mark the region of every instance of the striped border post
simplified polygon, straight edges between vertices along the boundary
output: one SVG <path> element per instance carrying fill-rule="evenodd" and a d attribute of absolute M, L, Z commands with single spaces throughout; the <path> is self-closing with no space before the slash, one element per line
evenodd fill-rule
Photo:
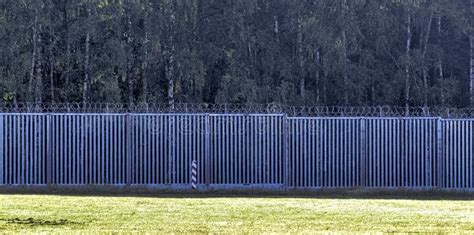
<path fill-rule="evenodd" d="M 191 174 L 192 172 L 191 177 L 191 181 L 192 189 L 196 190 L 197 188 L 197 161 L 195 160 L 192 161 Z"/>

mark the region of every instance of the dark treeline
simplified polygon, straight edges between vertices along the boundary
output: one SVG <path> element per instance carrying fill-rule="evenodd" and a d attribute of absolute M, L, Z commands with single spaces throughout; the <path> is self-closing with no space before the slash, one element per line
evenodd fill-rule
<path fill-rule="evenodd" d="M 312 105 L 329 106 L 336 105 L 359 106 L 390 105 L 466 107 L 470 105 L 470 0 L 356 0 L 94 0 L 0 0 L 0 92 L 5 102 L 170 102 L 243 103 L 267 103 L 274 102 L 293 105 Z"/>

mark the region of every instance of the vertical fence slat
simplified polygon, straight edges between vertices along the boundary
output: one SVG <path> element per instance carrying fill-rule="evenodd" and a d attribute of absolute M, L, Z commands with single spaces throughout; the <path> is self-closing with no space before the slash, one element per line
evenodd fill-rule
<path fill-rule="evenodd" d="M 38 146 L 36 142 L 36 137 L 35 135 L 37 130 L 37 126 L 31 125 L 35 120 L 37 115 L 31 116 L 25 116 L 25 119 L 21 121 L 23 126 L 22 131 L 22 135 L 24 139 L 22 145 L 26 145 L 23 148 L 22 146 L 24 163 L 23 166 L 24 170 L 23 175 L 23 180 L 24 184 L 29 185 L 27 184 L 32 184 L 34 176 L 33 168 L 38 167 L 37 161 L 38 163 L 38 155 L 37 151 Z"/>
<path fill-rule="evenodd" d="M 317 130 L 316 129 L 317 147 L 317 157 L 318 155 L 317 163 L 318 165 L 316 170 L 318 177 L 317 183 L 316 187 L 320 188 L 323 184 L 323 149 L 322 149 L 323 135 L 321 119 L 317 118 L 319 119 L 316 119 L 316 124 Z"/>
<path fill-rule="evenodd" d="M 0 114 L 0 185 L 6 184 L 5 183 L 4 177 L 5 171 L 4 166 L 6 165 L 4 164 L 5 158 L 5 153 L 4 149 L 5 145 L 5 141 L 6 139 L 4 133 L 4 125 L 5 127 L 4 119 L 4 115 L 2 114 Z"/>
<path fill-rule="evenodd" d="M 361 158 L 360 165 L 360 186 L 362 187 L 366 187 L 367 185 L 366 170 L 367 162 L 366 158 L 367 154 L 366 146 L 367 148 L 366 135 L 366 121 L 368 121 L 364 118 L 360 118 L 360 131 L 361 129 L 360 138 L 360 145 L 358 146 L 361 146 L 360 153 L 361 155 L 360 160 Z"/>
<path fill-rule="evenodd" d="M 283 148 L 284 155 L 284 159 L 283 176 L 286 187 L 289 187 L 291 181 L 291 186 L 295 186 L 294 182 L 294 169 L 291 169 L 292 176 L 290 180 L 289 168 L 290 170 L 290 144 L 291 142 L 292 144 L 295 138 L 293 131 L 293 127 L 290 132 L 290 123 L 287 116 L 285 114 L 284 119 L 285 119 L 284 126 L 284 150 Z M 291 161 L 292 163 L 294 161 L 292 157 Z M 293 122 L 291 122 L 291 126 L 293 126 Z M 294 166 L 294 162 L 291 165 Z"/>
<path fill-rule="evenodd" d="M 446 128 L 445 132 L 446 138 L 446 147 L 447 149 L 445 159 L 445 173 L 446 171 L 445 178 L 446 185 L 447 189 L 452 187 L 452 182 L 454 182 L 447 177 L 453 177 L 453 169 L 451 166 L 451 162 L 452 158 L 451 157 L 453 154 L 452 141 L 453 135 L 450 135 L 449 132 L 452 128 L 452 123 L 450 122 L 446 122 Z"/>
<path fill-rule="evenodd" d="M 444 173 L 443 162 L 443 158 L 445 149 L 443 147 L 443 122 L 441 118 L 438 118 L 436 122 L 437 140 L 436 138 L 437 144 L 437 152 L 436 157 L 437 155 L 437 184 L 438 188 L 442 188 L 443 186 L 443 177 Z"/>
<path fill-rule="evenodd" d="M 77 144 L 77 134 L 76 129 L 77 131 L 76 122 L 76 115 L 72 116 L 71 117 L 70 123 L 72 123 L 72 129 L 70 132 L 70 133 L 72 136 L 73 141 L 72 142 L 72 152 L 71 156 L 73 160 L 72 161 L 72 184 L 78 184 L 78 180 L 77 182 L 78 177 L 77 173 L 79 162 L 78 163 L 77 152 L 78 151 Z"/>
<path fill-rule="evenodd" d="M 468 152 L 469 158 L 469 183 L 470 183 L 469 187 L 470 189 L 474 188 L 474 180 L 473 176 L 474 166 L 473 162 L 474 160 L 474 136 L 474 121 L 470 120 L 472 121 L 469 121 L 469 135 L 468 133 L 469 138 L 468 143 L 469 141 L 469 154 Z"/>
<path fill-rule="evenodd" d="M 26 135 L 25 126 L 25 116 L 21 115 L 23 116 L 18 116 L 19 118 L 18 129 L 17 129 L 19 137 L 18 138 L 18 144 L 17 144 L 19 160 L 18 163 L 18 183 L 16 184 L 25 184 L 25 169 L 26 171 L 25 164 L 25 158 L 26 156 L 25 151 L 31 146 L 26 144 L 25 143 L 25 133 Z"/>
<path fill-rule="evenodd" d="M 13 174 L 12 169 L 12 162 L 14 158 L 12 151 L 13 151 L 13 146 L 12 139 L 13 141 L 12 132 L 13 126 L 12 119 L 12 115 L 9 115 L 8 118 L 8 128 L 9 132 L 8 139 L 9 152 L 8 163 L 8 173 L 6 174 L 8 177 L 8 184 L 12 184 L 12 178 Z"/>
<path fill-rule="evenodd" d="M 131 116 L 132 115 L 128 114 L 127 113 L 125 121 L 126 129 L 126 137 L 125 141 L 126 151 L 126 165 L 125 172 L 126 180 L 126 184 L 129 185 L 131 184 L 131 170 L 132 172 L 131 163 L 132 162 L 131 155 L 131 145 L 132 137 L 131 133 L 132 129 L 131 122 L 132 121 Z"/>
<path fill-rule="evenodd" d="M 53 166 L 52 159 L 53 159 L 52 154 L 52 149 L 53 145 L 52 140 L 52 121 L 51 116 L 49 113 L 46 117 L 46 160 L 45 165 L 46 169 L 46 184 L 49 185 L 52 183 L 52 170 Z"/>
<path fill-rule="evenodd" d="M 474 149 L 474 121 L 472 120 L 468 123 L 470 123 L 470 127 L 469 142 L 470 160 L 470 188 L 473 189 L 474 189 Z"/>
<path fill-rule="evenodd" d="M 468 174 L 466 166 L 467 166 L 468 162 L 467 160 L 468 156 L 468 150 L 467 123 L 466 121 L 462 121 L 461 143 L 462 151 L 461 159 L 462 159 L 460 166 L 462 170 L 462 175 L 461 180 L 462 184 L 460 186 L 461 188 L 465 188 L 467 187 L 467 183 L 468 177 L 467 179 Z"/>

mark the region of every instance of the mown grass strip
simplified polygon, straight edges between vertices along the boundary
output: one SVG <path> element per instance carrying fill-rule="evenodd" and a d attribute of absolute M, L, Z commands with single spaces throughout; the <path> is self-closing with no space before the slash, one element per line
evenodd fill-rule
<path fill-rule="evenodd" d="M 5 232 L 91 232 L 95 231 L 110 232 L 147 232 L 170 233 L 207 233 L 256 232 L 292 233 L 299 232 L 429 232 L 454 233 L 474 233 L 474 200 L 434 200 L 380 199 L 340 199 L 249 197 L 185 198 L 181 197 L 117 197 L 81 196 L 13 195 L 0 195 L 0 231 Z"/>

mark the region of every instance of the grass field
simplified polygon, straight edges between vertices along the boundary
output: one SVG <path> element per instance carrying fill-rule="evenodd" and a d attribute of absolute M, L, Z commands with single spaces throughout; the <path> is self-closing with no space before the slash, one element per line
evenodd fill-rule
<path fill-rule="evenodd" d="M 170 196 L 162 197 L 124 197 L 20 195 L 0 195 L 0 232 L 40 232 L 44 231 L 57 232 L 126 232 L 189 233 L 274 232 L 278 233 L 313 232 L 317 231 L 326 232 L 441 232 L 474 233 L 474 200 L 414 200 L 382 199 L 334 199 L 266 197 L 177 197 Z"/>

